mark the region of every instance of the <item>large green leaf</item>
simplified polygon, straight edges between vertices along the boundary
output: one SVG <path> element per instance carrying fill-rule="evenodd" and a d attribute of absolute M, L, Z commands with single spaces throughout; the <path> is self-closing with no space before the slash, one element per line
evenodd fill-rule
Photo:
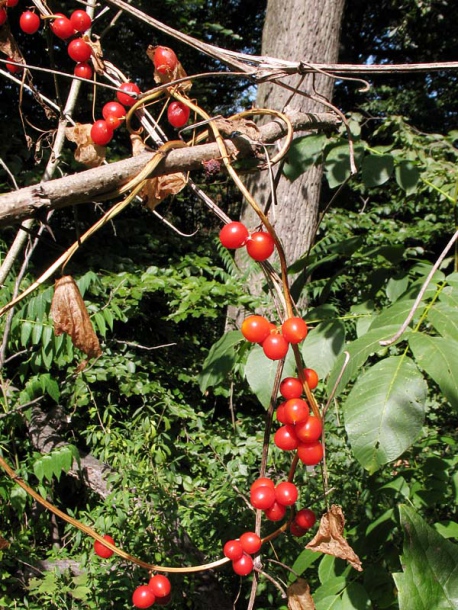
<path fill-rule="evenodd" d="M 235 346 L 244 339 L 240 331 L 230 331 L 222 336 L 211 348 L 204 362 L 202 370 L 199 376 L 199 387 L 203 393 L 210 387 L 218 384 L 225 380 L 227 376 L 234 366 L 236 357 Z"/>
<path fill-rule="evenodd" d="M 347 384 L 360 370 L 370 355 L 382 349 L 380 341 L 391 338 L 399 329 L 399 325 L 390 325 L 380 328 L 375 328 L 356 340 L 345 346 L 345 351 L 348 352 L 349 358 L 348 364 L 343 372 L 336 390 L 336 397 L 340 394 Z M 341 354 L 332 369 L 328 381 L 328 394 L 332 391 L 342 371 L 345 359 L 345 354 Z"/>
<path fill-rule="evenodd" d="M 331 189 L 334 188 L 345 182 L 351 176 L 350 163 L 350 150 L 348 144 L 341 144 L 330 149 L 329 153 L 327 154 L 324 166 L 325 175 Z M 355 162 L 358 167 L 364 155 L 364 147 L 360 144 L 355 147 Z"/>
<path fill-rule="evenodd" d="M 451 338 L 435 337 L 418 333 L 410 335 L 409 343 L 418 365 L 438 384 L 442 392 L 454 409 L 458 410 L 458 341 Z"/>
<path fill-rule="evenodd" d="M 339 320 L 333 320 L 321 323 L 315 328 L 310 331 L 303 344 L 302 349 L 302 353 L 306 366 L 316 370 L 320 379 L 324 379 L 329 373 L 343 348 L 345 339 L 345 325 Z"/>
<path fill-rule="evenodd" d="M 435 303 L 428 313 L 428 321 L 431 322 L 436 330 L 445 337 L 450 337 L 453 339 L 458 340 L 458 310 L 444 302 L 440 301 Z"/>
<path fill-rule="evenodd" d="M 364 158 L 362 166 L 362 179 L 365 186 L 369 188 L 379 186 L 388 181 L 393 171 L 394 165 L 394 161 L 392 155 L 387 154 L 385 155 L 369 155 Z"/>
<path fill-rule="evenodd" d="M 404 190 L 405 190 L 407 195 L 415 192 L 418 183 L 420 178 L 420 173 L 416 166 L 410 161 L 402 161 L 396 166 L 395 173 L 395 178 L 398 185 Z"/>
<path fill-rule="evenodd" d="M 403 554 L 401 560 L 403 572 L 394 574 L 394 579 L 398 590 L 399 610 L 456 610 L 458 606 L 458 546 L 445 539 L 431 527 L 410 507 L 402 505 L 399 507 L 401 524 L 404 532 L 404 541 Z"/>
<path fill-rule="evenodd" d="M 261 346 L 255 344 L 248 357 L 245 368 L 245 376 L 252 392 L 256 395 L 258 399 L 265 408 L 269 406 L 275 377 L 278 365 L 278 361 L 271 360 L 265 356 Z M 295 363 L 293 351 L 289 349 L 284 365 L 283 372 L 283 377 L 295 375 Z"/>
<path fill-rule="evenodd" d="M 424 379 L 412 360 L 404 356 L 397 356 L 382 360 L 368 370 L 359 378 L 344 404 L 345 427 L 355 456 L 362 466 L 372 474 L 383 465 L 396 459 L 411 445 L 420 432 L 423 424 L 427 387 Z"/>
<path fill-rule="evenodd" d="M 328 140 L 325 134 L 312 134 L 303 137 L 295 138 L 292 143 L 288 151 L 287 160 L 284 166 L 283 171 L 287 178 L 292 181 L 299 177 L 303 172 L 315 163 L 321 154 Z"/>
<path fill-rule="evenodd" d="M 371 324 L 370 329 L 371 330 L 394 324 L 402 325 L 408 316 L 414 304 L 414 300 L 408 299 L 404 299 L 396 302 L 389 307 L 384 309 L 379 315 L 377 315 Z M 421 303 L 416 310 L 414 320 L 420 316 L 424 312 L 425 305 Z"/>

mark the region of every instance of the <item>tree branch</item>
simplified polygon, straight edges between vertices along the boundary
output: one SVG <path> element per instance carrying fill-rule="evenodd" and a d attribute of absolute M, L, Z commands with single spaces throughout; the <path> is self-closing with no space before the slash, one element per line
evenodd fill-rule
<path fill-rule="evenodd" d="M 152 153 L 145 153 L 137 156 L 65 177 L 31 186 L 0 196 L 0 227 L 15 224 L 29 218 L 42 218 L 48 211 L 96 200 L 126 183 L 141 171 L 152 157 Z M 161 162 L 153 175 L 163 175 L 181 171 L 185 172 L 202 168 L 202 162 L 219 157 L 220 153 L 216 142 L 191 147 L 172 150 Z M 340 124 L 340 120 L 334 113 L 307 114 L 299 112 L 290 117 L 295 131 L 326 129 L 333 129 Z M 260 127 L 260 136 L 263 143 L 273 143 L 286 135 L 285 126 L 279 121 L 275 120 Z M 253 155 L 255 146 L 251 146 L 244 137 L 235 137 L 225 141 L 229 153 L 239 158 Z"/>

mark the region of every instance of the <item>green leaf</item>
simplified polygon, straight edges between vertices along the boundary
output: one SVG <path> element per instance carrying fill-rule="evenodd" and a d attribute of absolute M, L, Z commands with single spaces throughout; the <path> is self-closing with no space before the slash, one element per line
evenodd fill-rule
<path fill-rule="evenodd" d="M 437 332 L 438 332 L 445 337 L 449 337 L 458 341 L 458 320 L 457 309 L 441 301 L 435 303 L 428 313 L 428 321 L 433 325 Z"/>
<path fill-rule="evenodd" d="M 382 349 L 382 347 L 379 342 L 391 338 L 399 329 L 399 325 L 391 325 L 371 330 L 361 337 L 351 343 L 346 345 L 345 349 L 348 353 L 350 358 L 348 364 L 343 372 L 336 391 L 336 397 L 340 394 L 350 379 L 357 375 L 369 356 L 374 353 Z M 327 385 L 329 394 L 332 391 L 342 370 L 346 355 L 342 354 L 337 360 L 330 374 Z"/>
<path fill-rule="evenodd" d="M 343 348 L 345 340 L 345 325 L 339 320 L 325 321 L 309 332 L 302 346 L 302 353 L 306 366 L 316 370 L 320 379 L 324 379 L 329 373 Z"/>
<path fill-rule="evenodd" d="M 258 399 L 265 408 L 269 407 L 273 386 L 273 381 L 275 377 L 279 361 L 270 360 L 264 353 L 261 346 L 255 344 L 248 357 L 245 368 L 245 376 L 252 392 L 256 395 Z M 292 376 L 295 374 L 295 364 L 293 351 L 289 348 L 285 361 L 283 371 L 283 377 Z"/>
<path fill-rule="evenodd" d="M 210 349 L 206 359 L 204 361 L 202 370 L 199 376 L 199 386 L 201 391 L 205 392 L 209 387 L 217 385 L 226 380 L 227 376 L 234 367 L 236 359 L 236 353 L 235 346 L 243 340 L 243 335 L 238 331 L 230 331 L 224 334 Z"/>
<path fill-rule="evenodd" d="M 445 538 L 453 538 L 458 539 L 458 523 L 454 521 L 449 520 L 447 521 L 439 522 L 434 524 L 434 528 L 439 534 Z"/>
<path fill-rule="evenodd" d="M 293 582 L 296 578 L 296 575 L 301 576 L 305 571 L 305 570 L 322 556 L 318 553 L 308 549 L 304 549 L 297 558 L 291 568 L 291 572 L 289 574 L 289 583 Z"/>
<path fill-rule="evenodd" d="M 326 157 L 324 168 L 326 178 L 329 184 L 330 188 L 334 188 L 345 182 L 351 176 L 350 165 L 350 152 L 348 144 L 344 144 L 333 147 L 329 152 Z M 364 153 L 362 146 L 355 148 L 356 163 L 362 160 Z"/>
<path fill-rule="evenodd" d="M 301 137 L 294 139 L 288 151 L 287 161 L 284 166 L 283 171 L 285 175 L 291 182 L 298 178 L 299 176 L 315 163 L 321 154 L 327 142 L 327 137 L 323 134 L 313 134 Z"/>
<path fill-rule="evenodd" d="M 420 179 L 420 173 L 416 166 L 410 161 L 402 161 L 395 167 L 395 178 L 398 185 L 404 190 L 405 190 L 407 195 L 414 193 L 416 190 L 417 185 Z"/>
<path fill-rule="evenodd" d="M 25 321 L 21 323 L 21 344 L 23 347 L 27 347 L 32 331 L 33 326 L 31 322 L 27 321 Z"/>
<path fill-rule="evenodd" d="M 356 458 L 371 475 L 383 465 L 398 458 L 414 441 L 420 433 L 424 421 L 425 405 L 427 394 L 427 386 L 421 374 L 412 360 L 403 355 L 382 360 L 365 372 L 357 381 L 344 405 L 345 427 Z"/>
<path fill-rule="evenodd" d="M 393 574 L 398 591 L 399 610 L 455 610 L 458 606 L 458 546 L 445 539 L 431 527 L 411 508 L 405 505 L 399 506 L 401 526 L 404 532 L 404 543 L 401 561 L 404 572 Z"/>
<path fill-rule="evenodd" d="M 376 187 L 381 185 L 388 181 L 392 174 L 394 166 L 394 161 L 392 155 L 369 155 L 364 158 L 362 165 L 362 178 L 364 185 L 368 188 Z"/>
<path fill-rule="evenodd" d="M 341 606 L 341 610 L 371 610 L 373 607 L 366 589 L 360 584 L 356 582 L 351 582 L 344 591 L 341 598 L 342 602 Z"/>
<path fill-rule="evenodd" d="M 398 324 L 400 328 L 410 313 L 415 301 L 413 300 L 407 299 L 405 300 L 398 301 L 389 307 L 384 309 L 380 314 L 375 317 L 370 326 L 369 330 L 385 327 L 391 324 Z M 420 304 L 416 310 L 414 320 L 421 316 L 425 308 L 425 304 Z"/>
<path fill-rule="evenodd" d="M 458 410 L 458 341 L 450 338 L 434 337 L 418 333 L 410 335 L 409 343 L 418 365 L 438 384 L 442 392 L 455 410 Z"/>

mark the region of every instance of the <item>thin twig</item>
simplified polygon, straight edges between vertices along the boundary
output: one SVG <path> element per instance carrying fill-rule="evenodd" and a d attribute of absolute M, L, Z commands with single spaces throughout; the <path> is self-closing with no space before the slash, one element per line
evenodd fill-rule
<path fill-rule="evenodd" d="M 431 280 L 435 273 L 458 238 L 458 231 L 456 231 L 435 263 L 422 286 L 420 291 L 405 321 L 395 335 L 389 339 L 381 341 L 378 343 L 383 346 L 389 346 L 396 342 L 406 330 L 414 316 L 417 309 L 421 302 Z"/>

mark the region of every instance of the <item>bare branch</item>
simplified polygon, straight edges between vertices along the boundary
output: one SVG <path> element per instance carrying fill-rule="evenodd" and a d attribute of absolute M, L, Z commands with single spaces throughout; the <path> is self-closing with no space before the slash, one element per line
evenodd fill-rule
<path fill-rule="evenodd" d="M 69 176 L 31 186 L 0 196 L 0 227 L 17 223 L 29 218 L 42 218 L 48 211 L 88 202 L 107 195 L 121 185 L 126 183 L 140 172 L 152 157 L 149 152 L 125 160 L 85 171 Z M 202 162 L 220 157 L 220 152 L 216 143 L 202 145 L 172 150 L 161 162 L 153 175 L 160 175 L 195 170 L 202 168 Z M 297 113 L 290 117 L 296 131 L 334 128 L 341 122 L 334 113 L 323 113 L 314 115 L 302 113 Z M 285 136 L 286 132 L 285 127 L 280 121 L 272 121 L 260 128 L 261 138 L 264 143 L 273 142 Z M 228 152 L 240 158 L 253 153 L 253 148 L 243 137 L 225 141 Z"/>

